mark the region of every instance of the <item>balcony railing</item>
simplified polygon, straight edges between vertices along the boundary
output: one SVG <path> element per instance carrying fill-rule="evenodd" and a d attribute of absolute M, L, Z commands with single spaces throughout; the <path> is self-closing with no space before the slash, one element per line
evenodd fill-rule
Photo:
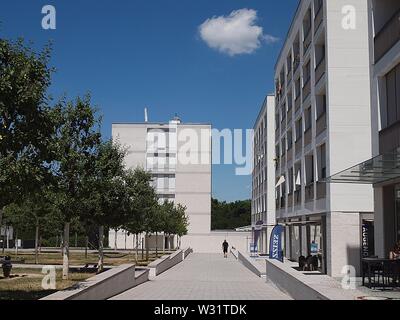
<path fill-rule="evenodd" d="M 326 68 L 325 57 L 323 57 L 319 62 L 315 70 L 315 83 L 319 83 L 318 82 L 322 77 L 325 73 Z"/>
<path fill-rule="evenodd" d="M 319 27 L 323 21 L 323 6 L 321 5 L 318 9 L 318 10 L 315 16 L 314 22 L 314 26 L 315 34 L 318 31 Z"/>
<path fill-rule="evenodd" d="M 305 202 L 309 202 L 314 200 L 314 183 L 309 183 L 305 188 Z"/>
<path fill-rule="evenodd" d="M 327 127 L 326 114 L 325 112 L 321 115 L 320 115 L 316 122 L 316 136 L 320 135 L 321 133 L 325 131 Z"/>
<path fill-rule="evenodd" d="M 321 199 L 326 198 L 326 183 L 322 182 L 317 182 L 316 189 L 317 187 L 316 191 L 317 195 L 317 199 Z"/>
<path fill-rule="evenodd" d="M 374 40 L 375 52 L 375 63 L 379 61 L 400 39 L 400 10 L 398 10 L 392 17 L 376 35 Z"/>
<path fill-rule="evenodd" d="M 310 94 L 311 90 L 311 83 L 310 78 L 309 78 L 304 85 L 302 90 L 303 92 L 303 102 L 307 99 Z"/>

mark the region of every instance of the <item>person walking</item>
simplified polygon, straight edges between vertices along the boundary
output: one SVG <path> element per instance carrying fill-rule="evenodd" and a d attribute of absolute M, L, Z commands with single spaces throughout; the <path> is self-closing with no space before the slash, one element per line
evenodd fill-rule
<path fill-rule="evenodd" d="M 222 245 L 223 252 L 224 254 L 224 258 L 227 258 L 228 256 L 228 251 L 229 245 L 227 241 L 225 239 Z"/>

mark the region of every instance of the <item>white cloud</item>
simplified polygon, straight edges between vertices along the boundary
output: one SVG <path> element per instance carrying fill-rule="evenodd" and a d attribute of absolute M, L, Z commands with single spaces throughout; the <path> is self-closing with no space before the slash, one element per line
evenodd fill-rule
<path fill-rule="evenodd" d="M 256 25 L 257 17 L 257 11 L 245 8 L 231 12 L 228 16 L 212 17 L 199 26 L 200 37 L 206 42 L 209 47 L 232 56 L 240 54 L 249 54 L 258 49 L 263 41 L 269 44 L 277 42 L 279 39 L 273 36 L 264 33 L 262 27 Z"/>

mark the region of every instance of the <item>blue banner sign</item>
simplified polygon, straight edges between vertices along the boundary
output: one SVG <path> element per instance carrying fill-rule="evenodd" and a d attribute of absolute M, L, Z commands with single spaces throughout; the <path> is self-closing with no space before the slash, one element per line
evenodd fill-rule
<path fill-rule="evenodd" d="M 283 226 L 281 225 L 276 225 L 272 231 L 270 239 L 270 243 L 269 258 L 272 259 L 278 260 L 282 262 L 283 262 L 282 238 Z"/>

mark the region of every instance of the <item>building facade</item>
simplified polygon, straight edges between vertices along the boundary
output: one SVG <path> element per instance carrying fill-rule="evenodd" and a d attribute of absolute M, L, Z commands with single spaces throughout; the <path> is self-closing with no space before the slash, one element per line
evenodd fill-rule
<path fill-rule="evenodd" d="M 344 181 L 348 183 L 374 185 L 375 215 L 375 222 L 373 228 L 369 225 L 364 225 L 364 235 L 366 247 L 365 256 L 370 252 L 381 258 L 388 258 L 390 252 L 400 239 L 400 101 L 400 1 L 394 0 L 370 0 L 369 2 L 371 85 L 371 117 L 372 139 L 372 158 L 360 163 L 354 163 L 353 167 L 338 173 L 328 179 L 332 184 Z"/>
<path fill-rule="evenodd" d="M 131 168 L 141 167 L 152 174 L 154 187 L 161 202 L 168 200 L 186 206 L 189 219 L 188 236 L 209 234 L 211 230 L 211 125 L 205 124 L 184 124 L 177 118 L 168 123 L 152 123 L 148 122 L 132 124 L 128 123 L 112 124 L 112 135 L 114 140 L 119 142 L 122 146 L 127 148 L 128 153 L 125 159 L 126 167 Z M 122 249 L 130 249 L 141 243 L 136 244 L 132 236 L 127 235 L 125 231 L 120 230 L 115 237 L 115 231 L 110 231 L 110 245 Z M 158 247 L 160 248 L 166 245 L 170 247 L 177 244 L 163 244 L 160 236 Z M 156 245 L 151 243 L 151 247 Z"/>
<path fill-rule="evenodd" d="M 371 157 L 371 117 L 369 43 L 368 0 L 300 0 L 297 10 L 275 68 L 276 92 L 275 96 L 276 200 L 276 221 L 285 226 L 284 255 L 295 262 L 301 256 L 318 255 L 320 271 L 335 277 L 341 276 L 344 267 L 351 266 L 360 271 L 361 257 L 362 227 L 365 221 L 373 221 L 373 188 L 369 185 L 340 183 L 330 184 L 325 183 L 325 178 Z"/>
<path fill-rule="evenodd" d="M 274 194 L 275 186 L 275 168 L 273 160 L 275 157 L 275 116 L 275 98 L 273 94 L 266 97 L 261 110 L 254 126 L 253 159 L 252 186 L 252 205 L 251 212 L 252 234 L 252 243 L 257 246 L 253 249 L 260 254 L 268 254 L 269 248 L 270 233 L 276 222 L 275 217 L 275 198 Z"/>

